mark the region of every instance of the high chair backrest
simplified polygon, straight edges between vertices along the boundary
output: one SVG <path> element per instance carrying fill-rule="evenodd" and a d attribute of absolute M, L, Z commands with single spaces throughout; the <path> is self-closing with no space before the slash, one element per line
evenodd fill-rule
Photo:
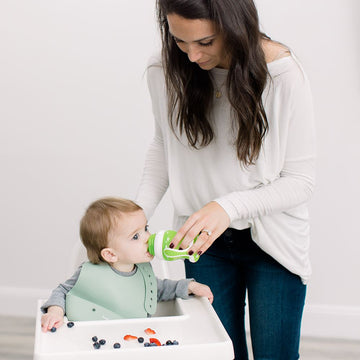
<path fill-rule="evenodd" d="M 166 278 L 176 280 L 180 279 L 185 278 L 185 269 L 184 264 L 182 260 L 172 261 L 167 261 L 161 260 L 154 258 L 151 262 L 155 274 L 158 278 L 162 279 Z M 68 277 L 70 277 L 82 262 L 87 261 L 87 257 L 86 250 L 81 241 L 79 240 L 74 244 L 69 261 L 68 272 Z"/>

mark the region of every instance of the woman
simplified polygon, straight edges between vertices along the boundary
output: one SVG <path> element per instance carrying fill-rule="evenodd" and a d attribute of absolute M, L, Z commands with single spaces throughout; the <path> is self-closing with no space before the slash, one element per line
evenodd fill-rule
<path fill-rule="evenodd" d="M 306 204 L 314 188 L 315 148 L 313 116 L 310 91 L 307 78 L 295 57 L 286 47 L 273 41 L 259 30 L 257 10 L 252 0 L 157 0 L 157 8 L 162 40 L 162 60 L 151 60 L 148 71 L 148 80 L 155 120 L 155 137 L 149 149 L 137 199 L 149 218 L 169 187 L 174 205 L 174 225 L 178 232 L 171 246 L 176 246 L 183 237 L 182 247 L 190 246 L 189 253 L 197 252 L 202 256 L 196 264 L 185 262 L 187 277 L 193 277 L 211 287 L 214 295 L 214 307 L 233 341 L 236 359 L 248 359 L 244 324 L 245 293 L 248 297 L 252 346 L 255 359 L 298 359 L 301 320 L 307 283 L 311 271 L 308 252 L 309 242 L 309 228 Z M 192 239 L 199 234 L 198 241 L 191 245 Z"/>

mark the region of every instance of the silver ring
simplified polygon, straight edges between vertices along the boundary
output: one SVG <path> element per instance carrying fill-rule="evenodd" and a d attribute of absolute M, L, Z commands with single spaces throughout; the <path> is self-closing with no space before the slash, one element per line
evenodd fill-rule
<path fill-rule="evenodd" d="M 207 233 L 208 236 L 211 236 L 212 232 L 213 231 L 206 229 L 204 229 L 200 232 L 203 233 Z"/>

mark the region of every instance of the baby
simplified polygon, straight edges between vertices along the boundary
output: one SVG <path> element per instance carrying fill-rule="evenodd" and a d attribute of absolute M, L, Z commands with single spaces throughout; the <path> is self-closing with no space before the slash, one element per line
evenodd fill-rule
<path fill-rule="evenodd" d="M 41 325 L 44 332 L 62 326 L 65 313 L 69 320 L 93 320 L 148 317 L 155 313 L 158 301 L 165 301 L 179 297 L 185 299 L 191 294 L 207 297 L 212 304 L 213 295 L 209 287 L 190 279 L 183 279 L 178 281 L 166 279 L 161 280 L 156 278 L 150 263 L 153 257 L 148 251 L 148 239 L 150 235 L 145 215 L 142 209 L 131 200 L 116 198 L 103 198 L 92 203 L 87 210 L 81 221 L 80 232 L 81 239 L 87 251 L 89 261 L 82 264 L 77 270 L 72 277 L 54 289 L 50 297 L 43 305 L 41 309 L 43 313 L 41 320 Z"/>

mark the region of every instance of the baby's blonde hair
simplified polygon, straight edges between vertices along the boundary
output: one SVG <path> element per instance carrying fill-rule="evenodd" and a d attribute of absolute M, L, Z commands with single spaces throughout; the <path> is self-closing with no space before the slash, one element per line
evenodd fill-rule
<path fill-rule="evenodd" d="M 129 213 L 138 211 L 143 209 L 133 201 L 127 199 L 111 197 L 106 197 L 93 202 L 87 209 L 80 223 L 80 236 L 83 243 L 86 248 L 89 261 L 95 264 L 102 262 L 104 260 L 101 255 L 101 250 L 108 246 L 108 235 L 111 228 L 122 213 Z"/>

